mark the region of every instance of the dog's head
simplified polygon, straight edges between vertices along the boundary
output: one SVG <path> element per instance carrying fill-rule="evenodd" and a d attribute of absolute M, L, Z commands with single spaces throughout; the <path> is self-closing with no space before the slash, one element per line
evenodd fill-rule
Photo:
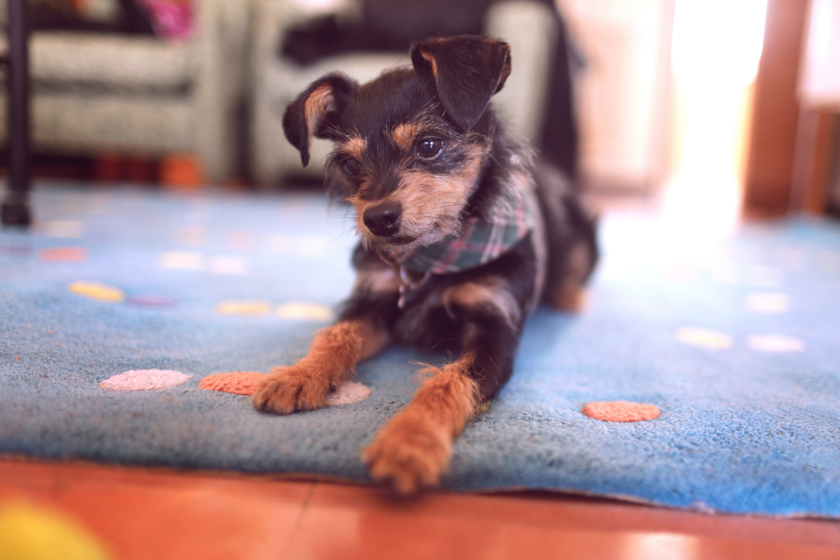
<path fill-rule="evenodd" d="M 490 124 L 483 116 L 493 94 L 501 89 L 510 72 L 510 49 L 506 43 L 481 37 L 462 36 L 429 40 L 416 44 L 411 51 L 412 66 L 388 71 L 369 83 L 361 85 L 338 73 L 330 74 L 314 82 L 286 110 L 283 121 L 286 137 L 300 151 L 303 165 L 308 165 L 311 136 L 333 140 L 335 148 L 327 163 L 327 186 L 332 194 L 348 201 L 355 207 L 358 232 L 371 248 L 399 256 L 457 233 L 460 227 L 460 216 L 484 169 L 492 142 Z"/>

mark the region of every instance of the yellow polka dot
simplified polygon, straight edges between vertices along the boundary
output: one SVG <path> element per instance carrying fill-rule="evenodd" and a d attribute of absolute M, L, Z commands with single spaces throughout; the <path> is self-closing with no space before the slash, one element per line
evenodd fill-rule
<path fill-rule="evenodd" d="M 271 306 L 270 302 L 253 300 L 254 301 L 242 300 L 240 301 L 231 300 L 224 301 L 216 305 L 215 309 L 216 313 L 227 315 L 264 315 L 270 312 Z"/>
<path fill-rule="evenodd" d="M 730 348 L 732 344 L 732 339 L 728 335 L 712 330 L 694 327 L 683 327 L 678 330 L 676 336 L 678 340 L 690 344 L 703 347 L 721 349 Z"/>
<path fill-rule="evenodd" d="M 323 321 L 328 321 L 333 318 L 333 314 L 330 308 L 322 305 L 314 304 L 303 302 L 289 302 L 278 307 L 276 314 L 280 317 L 290 319 L 312 320 Z"/>
<path fill-rule="evenodd" d="M 112 303 L 118 303 L 124 301 L 124 293 L 117 288 L 105 285 L 97 282 L 80 281 L 76 281 L 71 283 L 68 287 L 69 292 L 101 302 Z"/>

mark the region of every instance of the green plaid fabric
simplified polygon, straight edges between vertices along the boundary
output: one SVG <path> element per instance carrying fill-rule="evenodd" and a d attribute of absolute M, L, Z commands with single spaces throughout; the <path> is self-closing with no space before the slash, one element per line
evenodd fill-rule
<path fill-rule="evenodd" d="M 398 270 L 403 283 L 400 289 L 399 307 L 403 308 L 407 300 L 435 274 L 448 274 L 471 269 L 489 262 L 501 256 L 530 233 L 536 256 L 536 269 L 535 288 L 529 311 L 533 311 L 539 303 L 544 285 L 547 255 L 544 226 L 534 188 L 530 187 L 508 191 L 497 203 L 485 219 L 471 218 L 465 221 L 461 234 L 447 238 L 440 242 L 421 249 L 402 262 L 396 262 L 386 254 L 380 256 Z"/>
<path fill-rule="evenodd" d="M 530 232 L 543 227 L 535 193 L 529 188 L 507 190 L 506 196 L 502 197 L 484 220 L 473 217 L 465 221 L 460 235 L 447 238 L 438 243 L 422 248 L 404 261 L 401 265 L 412 272 L 423 274 L 449 274 L 474 268 L 494 260 L 509 250 Z"/>

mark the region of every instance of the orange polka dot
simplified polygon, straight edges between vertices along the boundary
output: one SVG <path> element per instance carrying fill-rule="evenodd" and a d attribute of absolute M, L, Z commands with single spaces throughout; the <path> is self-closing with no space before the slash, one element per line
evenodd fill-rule
<path fill-rule="evenodd" d="M 198 387 L 202 389 L 225 392 L 242 395 L 252 395 L 256 390 L 260 380 L 264 377 L 264 374 L 257 372 L 228 372 L 226 373 L 219 373 L 210 375 L 204 378 L 199 382 Z"/>
<path fill-rule="evenodd" d="M 625 401 L 602 401 L 588 403 L 582 410 L 583 414 L 591 418 L 604 421 L 615 422 L 634 422 L 655 419 L 659 417 L 660 413 L 660 409 L 654 405 L 639 403 L 633 403 Z"/>

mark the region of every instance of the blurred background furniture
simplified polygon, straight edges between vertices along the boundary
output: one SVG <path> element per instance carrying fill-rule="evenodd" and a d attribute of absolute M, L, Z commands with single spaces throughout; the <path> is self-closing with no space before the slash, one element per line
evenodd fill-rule
<path fill-rule="evenodd" d="M 189 38 L 183 41 L 168 41 L 152 36 L 84 32 L 36 30 L 30 39 L 32 147 L 40 153 L 91 155 L 102 153 L 122 153 L 155 156 L 176 153 L 192 153 L 200 160 L 205 180 L 213 184 L 230 176 L 238 152 L 236 124 L 246 76 L 241 63 L 244 58 L 248 18 L 247 0 L 194 0 L 195 22 Z M 6 121 L 4 113 L 0 118 L 0 137 L 6 138 Z M 3 100 L 0 111 L 6 112 Z"/>
<path fill-rule="evenodd" d="M 33 221 L 29 207 L 30 174 L 29 157 L 30 127 L 29 114 L 29 69 L 28 36 L 29 29 L 26 6 L 26 0 L 8 0 L 7 34 L 8 40 L 6 53 L 1 60 L 6 69 L 7 124 L 12 139 L 9 145 L 9 182 L 0 211 L 0 223 L 5 226 L 27 226 Z"/>
<path fill-rule="evenodd" d="M 312 81 L 329 72 L 339 70 L 361 82 L 375 78 L 386 68 L 410 63 L 407 50 L 388 52 L 347 52 L 325 57 L 305 66 L 283 55 L 282 49 L 289 33 L 315 19 L 333 13 L 338 19 L 351 20 L 361 17 L 361 4 L 351 0 L 311 3 L 289 0 L 263 0 L 254 5 L 253 31 L 250 64 L 252 76 L 250 143 L 250 166 L 256 183 L 263 186 L 274 185 L 285 176 L 319 176 L 323 170 L 323 160 L 330 149 L 328 142 L 316 139 L 313 143 L 311 163 L 306 169 L 302 168 L 299 154 L 286 140 L 283 133 L 281 118 L 286 105 L 300 94 Z M 483 29 L 486 34 L 506 40 L 512 47 L 512 73 L 501 92 L 494 97 L 494 102 L 512 131 L 528 139 L 537 147 L 540 143 L 551 69 L 558 36 L 557 18 L 549 4 L 531 1 L 504 1 L 492 4 L 485 14 Z M 418 3 L 418 9 L 430 10 L 428 4 Z M 438 18 L 442 27 L 446 26 L 445 18 Z M 405 20 L 410 21 L 412 16 L 406 13 Z"/>
<path fill-rule="evenodd" d="M 811 0 L 806 22 L 806 38 L 802 48 L 797 86 L 797 95 L 799 103 L 799 114 L 794 152 L 793 182 L 789 209 L 817 213 L 827 213 L 840 218 L 840 0 Z"/>

